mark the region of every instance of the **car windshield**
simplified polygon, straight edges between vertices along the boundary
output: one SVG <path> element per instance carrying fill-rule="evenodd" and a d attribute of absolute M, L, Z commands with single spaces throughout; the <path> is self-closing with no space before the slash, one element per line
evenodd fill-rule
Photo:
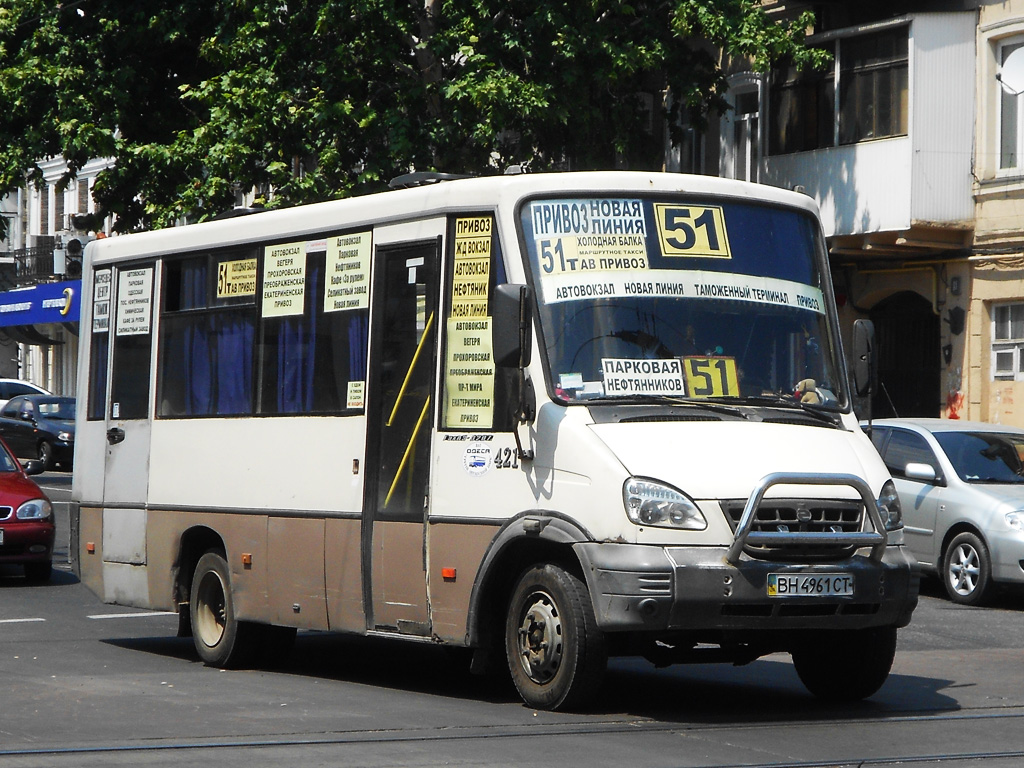
<path fill-rule="evenodd" d="M 955 431 L 935 433 L 935 437 L 961 480 L 970 483 L 1006 483 L 1015 484 L 1024 483 L 1024 435 L 978 432 L 966 432 Z"/>
<path fill-rule="evenodd" d="M 76 401 L 72 398 L 56 398 L 52 399 L 40 399 L 36 400 L 36 404 L 37 410 L 40 416 L 51 419 L 68 420 L 74 420 L 76 411 Z"/>
<path fill-rule="evenodd" d="M 16 472 L 19 466 L 14 459 L 8 452 L 8 451 L 0 447 L 0 473 L 5 473 Z"/>
<path fill-rule="evenodd" d="M 824 300 L 823 246 L 816 218 L 802 211 L 764 205 L 700 199 L 688 196 L 671 199 L 574 198 L 533 200 L 522 207 L 520 223 L 537 289 L 539 313 L 552 393 L 564 403 L 637 400 L 716 400 L 777 404 L 808 403 L 834 409 L 846 408 L 847 398 Z"/>

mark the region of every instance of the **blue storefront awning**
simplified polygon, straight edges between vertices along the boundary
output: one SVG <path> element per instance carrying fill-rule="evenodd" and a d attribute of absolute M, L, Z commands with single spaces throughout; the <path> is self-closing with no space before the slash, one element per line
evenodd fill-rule
<path fill-rule="evenodd" d="M 79 322 L 80 308 L 81 280 L 39 284 L 33 286 L 0 293 L 0 327 L 74 323 Z"/>

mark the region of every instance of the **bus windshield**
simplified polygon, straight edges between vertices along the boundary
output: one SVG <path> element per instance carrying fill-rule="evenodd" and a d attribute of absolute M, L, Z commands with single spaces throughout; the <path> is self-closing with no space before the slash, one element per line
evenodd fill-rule
<path fill-rule="evenodd" d="M 674 199 L 594 197 L 532 200 L 521 207 L 520 224 L 536 289 L 550 393 L 565 403 L 604 401 L 701 400 L 776 404 L 805 403 L 836 410 L 846 409 L 847 397 L 823 295 L 823 244 L 817 220 L 807 212 L 773 206 L 683 197 Z"/>

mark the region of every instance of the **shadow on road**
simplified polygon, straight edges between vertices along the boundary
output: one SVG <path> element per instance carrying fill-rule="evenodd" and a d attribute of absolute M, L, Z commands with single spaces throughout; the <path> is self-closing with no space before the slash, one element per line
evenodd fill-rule
<path fill-rule="evenodd" d="M 30 582 L 25 578 L 23 569 L 20 565 L 4 564 L 0 566 L 0 589 L 11 588 L 37 588 L 44 589 L 51 586 L 65 586 L 79 583 L 79 578 L 69 571 L 54 567 L 49 580 L 45 582 Z"/>
<path fill-rule="evenodd" d="M 907 714 L 935 714 L 959 709 L 957 701 L 942 692 L 953 683 L 943 678 L 892 675 L 876 696 L 861 702 L 833 705 L 814 698 L 803 688 L 787 656 L 777 655 L 740 667 L 723 664 L 678 665 L 660 670 L 640 658 L 611 659 L 602 692 L 587 710 L 588 714 L 634 716 L 669 722 L 696 722 L 706 724 L 745 722 L 752 723 L 789 722 L 793 720 L 868 719 Z M 317 632 L 301 632 L 288 659 L 271 674 L 295 675 L 496 704 L 514 704 L 520 701 L 505 672 L 482 677 L 469 673 L 469 654 L 462 649 L 447 649 L 438 646 Z M 104 641 L 119 647 L 199 663 L 190 638 L 169 637 Z"/>

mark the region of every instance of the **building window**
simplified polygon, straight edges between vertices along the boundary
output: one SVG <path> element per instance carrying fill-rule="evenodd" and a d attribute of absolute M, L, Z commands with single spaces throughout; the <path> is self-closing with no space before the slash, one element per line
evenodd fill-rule
<path fill-rule="evenodd" d="M 821 46 L 833 54 L 833 63 L 823 71 L 778 69 L 773 73 L 770 90 L 769 154 L 785 154 L 908 134 L 909 58 L 909 27 L 903 26 L 884 31 L 843 37 Z"/>
<path fill-rule="evenodd" d="M 992 322 L 992 373 L 995 380 L 1024 380 L 1024 355 L 1020 352 L 1024 346 L 1024 303 L 999 304 L 993 307 Z"/>
<path fill-rule="evenodd" d="M 759 116 L 760 112 L 760 80 L 755 76 L 741 76 L 740 80 L 746 80 L 732 88 L 729 97 L 731 108 L 723 118 L 721 126 L 721 136 L 722 146 L 720 176 L 748 181 L 757 181 L 760 156 Z"/>
<path fill-rule="evenodd" d="M 839 47 L 840 69 L 839 104 L 839 144 L 848 144 L 871 139 L 902 135 L 906 135 L 908 114 L 908 36 L 906 27 L 878 34 L 866 35 L 841 40 Z"/>
<path fill-rule="evenodd" d="M 1020 167 L 1024 137 L 1021 125 L 1021 104 L 1022 92 L 1018 89 L 1020 85 L 1015 78 L 1001 76 L 1004 72 L 1020 65 L 1019 59 L 1024 56 L 1024 52 L 1014 54 L 1024 48 L 1024 40 L 1018 37 L 1003 42 L 999 45 L 998 56 L 1000 67 L 999 132 L 999 170 L 1016 169 Z"/>
<path fill-rule="evenodd" d="M 769 154 L 785 154 L 812 150 L 835 145 L 834 91 L 835 75 L 833 67 L 825 70 L 799 70 L 791 66 L 773 73 L 770 89 L 769 128 Z M 835 55 L 835 47 L 831 45 L 824 49 Z"/>

